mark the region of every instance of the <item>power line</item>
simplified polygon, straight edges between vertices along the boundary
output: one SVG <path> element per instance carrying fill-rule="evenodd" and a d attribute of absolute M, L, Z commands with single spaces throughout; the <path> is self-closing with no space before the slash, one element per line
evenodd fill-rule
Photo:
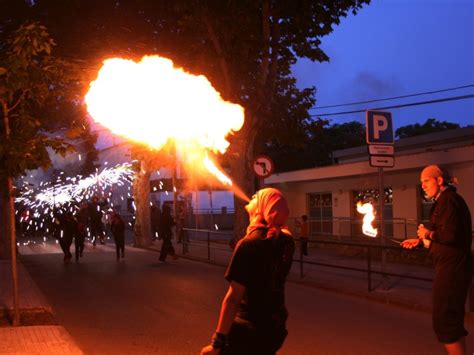
<path fill-rule="evenodd" d="M 449 91 L 462 89 L 467 88 L 474 87 L 474 84 L 471 84 L 467 85 L 456 87 L 439 90 L 425 92 L 405 95 L 386 98 L 369 100 L 365 101 L 361 101 L 348 103 L 331 105 L 321 106 L 312 108 L 309 110 L 315 110 L 327 108 L 332 108 L 337 107 L 348 106 L 360 104 L 370 103 L 391 100 L 405 98 L 425 95 L 430 94 L 445 92 Z"/>
<path fill-rule="evenodd" d="M 399 108 L 413 106 L 437 103 L 449 101 L 453 101 L 467 99 L 474 98 L 474 93 L 469 95 L 457 96 L 440 99 L 425 101 L 397 105 L 389 106 L 374 108 L 369 108 L 372 110 L 379 110 Z M 327 113 L 310 115 L 311 117 L 330 116 L 357 113 L 364 112 L 368 109 L 360 109 L 362 110 L 344 111 L 346 112 Z"/>

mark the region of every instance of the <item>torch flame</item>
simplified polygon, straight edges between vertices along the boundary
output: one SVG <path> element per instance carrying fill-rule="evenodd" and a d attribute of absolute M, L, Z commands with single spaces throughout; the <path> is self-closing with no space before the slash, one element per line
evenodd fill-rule
<path fill-rule="evenodd" d="M 375 218 L 374 211 L 373 207 L 371 203 L 367 203 L 363 204 L 359 201 L 357 204 L 357 211 L 362 214 L 364 214 L 363 221 L 362 230 L 363 234 L 364 234 L 371 237 L 376 237 L 378 232 L 377 229 L 372 226 L 372 222 L 373 222 Z"/>
<path fill-rule="evenodd" d="M 198 76 L 187 73 L 182 69 L 174 67 L 171 60 L 157 56 L 146 56 L 139 62 L 117 58 L 107 59 L 100 70 L 97 79 L 90 84 L 90 88 L 85 97 L 88 111 L 95 121 L 108 128 L 114 133 L 145 144 L 157 150 L 162 148 L 169 140 L 173 140 L 180 151 L 192 153 L 210 151 L 224 153 L 230 144 L 226 139 L 227 135 L 239 130 L 244 122 L 244 109 L 239 105 L 224 101 L 208 80 L 202 75 Z M 232 185 L 231 181 L 212 163 L 206 167 L 219 178 L 224 178 L 223 182 Z"/>

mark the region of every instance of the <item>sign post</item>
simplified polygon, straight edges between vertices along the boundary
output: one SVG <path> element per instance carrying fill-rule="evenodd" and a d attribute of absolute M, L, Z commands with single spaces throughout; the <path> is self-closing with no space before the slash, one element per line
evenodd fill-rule
<path fill-rule="evenodd" d="M 385 226 L 383 212 L 385 195 L 383 169 L 385 167 L 394 167 L 394 143 L 392 117 L 390 112 L 368 110 L 366 113 L 366 139 L 368 146 L 369 158 L 370 166 L 374 167 L 378 167 L 379 193 L 379 216 L 380 226 L 379 230 L 380 234 L 382 248 L 385 244 L 384 231 Z M 382 272 L 385 273 L 386 257 L 385 250 L 382 249 Z"/>

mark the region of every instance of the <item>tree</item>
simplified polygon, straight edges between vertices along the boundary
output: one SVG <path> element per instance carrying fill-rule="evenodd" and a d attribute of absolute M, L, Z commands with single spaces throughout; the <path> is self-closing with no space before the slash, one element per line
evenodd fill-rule
<path fill-rule="evenodd" d="M 356 121 L 340 124 L 336 124 L 330 125 L 328 120 L 317 119 L 307 125 L 305 132 L 296 142 L 290 141 L 284 144 L 274 141 L 266 147 L 265 152 L 267 154 L 277 161 L 276 171 L 279 172 L 304 169 L 333 164 L 332 154 L 333 150 L 344 149 L 359 146 L 365 144 L 365 129 L 364 125 Z"/>
<path fill-rule="evenodd" d="M 1 46 L 3 55 L 0 56 L 0 102 L 2 123 L 0 127 L 0 195 L 1 219 L 3 223 L 3 238 L 0 238 L 0 257 L 5 258 L 11 257 L 14 295 L 14 325 L 19 325 L 18 292 L 16 262 L 16 243 L 13 178 L 21 175 L 28 169 L 48 166 L 49 160 L 46 148 L 51 147 L 57 151 L 64 153 L 71 149 L 70 145 L 59 139 L 50 137 L 42 131 L 42 119 L 35 114 L 35 110 L 39 109 L 53 94 L 56 98 L 65 96 L 58 95 L 57 90 L 63 90 L 62 82 L 64 64 L 51 56 L 51 50 L 54 44 L 45 27 L 35 23 L 21 25 Z M 6 247 L 6 235 L 10 240 L 10 248 Z"/>
<path fill-rule="evenodd" d="M 231 147 L 227 154 L 233 180 L 249 195 L 254 191 L 251 162 L 267 143 L 269 128 L 273 127 L 282 140 L 293 138 L 291 132 L 294 127 L 297 136 L 301 134 L 301 127 L 309 118 L 307 108 L 313 99 L 314 89 L 298 90 L 291 72 L 291 66 L 300 58 L 307 58 L 313 61 L 325 61 L 330 60 L 319 46 L 321 37 L 328 35 L 344 16 L 351 12 L 355 14 L 371 0 L 304 0 L 296 2 L 289 0 L 241 0 L 237 1 L 205 0 L 175 0 L 171 5 L 169 1 L 136 0 L 120 1 L 103 0 L 99 3 L 91 0 L 67 1 L 37 0 L 33 6 L 16 9 L 18 13 L 43 19 L 59 41 L 62 55 L 78 56 L 88 61 L 93 68 L 105 57 L 118 56 L 136 58 L 144 54 L 157 53 L 171 59 L 178 65 L 193 73 L 204 74 L 227 100 L 241 104 L 246 110 L 245 124 L 241 130 L 231 138 Z M 236 237 L 243 235 L 246 219 L 242 200 L 236 200 Z"/>
<path fill-rule="evenodd" d="M 431 133 L 443 131 L 451 129 L 455 129 L 460 127 L 459 124 L 442 121 L 441 122 L 434 118 L 428 118 L 426 122 L 421 125 L 417 123 L 400 127 L 395 131 L 395 135 L 400 139 Z"/>
<path fill-rule="evenodd" d="M 169 20 L 159 22 L 166 34 L 165 38 L 172 46 L 164 41 L 163 46 L 187 68 L 205 74 L 218 89 L 224 97 L 245 107 L 246 115 L 244 126 L 232 139 L 229 153 L 233 180 L 246 192 L 250 195 L 253 189 L 253 176 L 251 166 L 255 154 L 265 143 L 265 131 L 281 119 L 287 132 L 292 127 L 298 127 L 309 117 L 304 110 L 306 103 L 311 101 L 313 90 L 300 91 L 296 88 L 291 72 L 291 65 L 295 63 L 298 57 L 304 57 L 314 61 L 325 61 L 329 59 L 319 46 L 321 37 L 331 33 L 333 25 L 338 24 L 341 18 L 351 11 L 355 14 L 367 1 L 280 1 L 262 0 L 260 1 L 178 1 L 168 10 L 175 14 L 176 24 Z M 235 200 L 236 216 L 236 238 L 243 236 L 246 219 L 242 200 Z M 292 104 L 304 111 L 299 115 L 284 115 L 292 111 Z"/>

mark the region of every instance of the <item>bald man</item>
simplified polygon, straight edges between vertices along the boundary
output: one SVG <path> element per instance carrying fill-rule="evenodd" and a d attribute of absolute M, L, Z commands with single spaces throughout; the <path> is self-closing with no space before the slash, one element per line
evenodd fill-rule
<path fill-rule="evenodd" d="M 433 287 L 433 327 L 438 339 L 444 346 L 448 354 L 465 354 L 465 337 L 468 333 L 464 327 L 464 309 L 472 274 L 472 262 L 471 249 L 472 231 L 471 216 L 467 205 L 461 196 L 456 193 L 456 189 L 452 184 L 458 182 L 449 176 L 446 170 L 436 165 L 430 165 L 423 169 L 420 180 L 423 190 L 427 197 L 435 201 L 430 212 L 430 224 L 429 228 L 420 223 L 417 231 L 418 239 L 409 239 L 400 244 L 405 248 L 410 249 L 424 246 L 430 249 L 430 255 L 433 261 L 435 269 L 435 275 Z"/>

